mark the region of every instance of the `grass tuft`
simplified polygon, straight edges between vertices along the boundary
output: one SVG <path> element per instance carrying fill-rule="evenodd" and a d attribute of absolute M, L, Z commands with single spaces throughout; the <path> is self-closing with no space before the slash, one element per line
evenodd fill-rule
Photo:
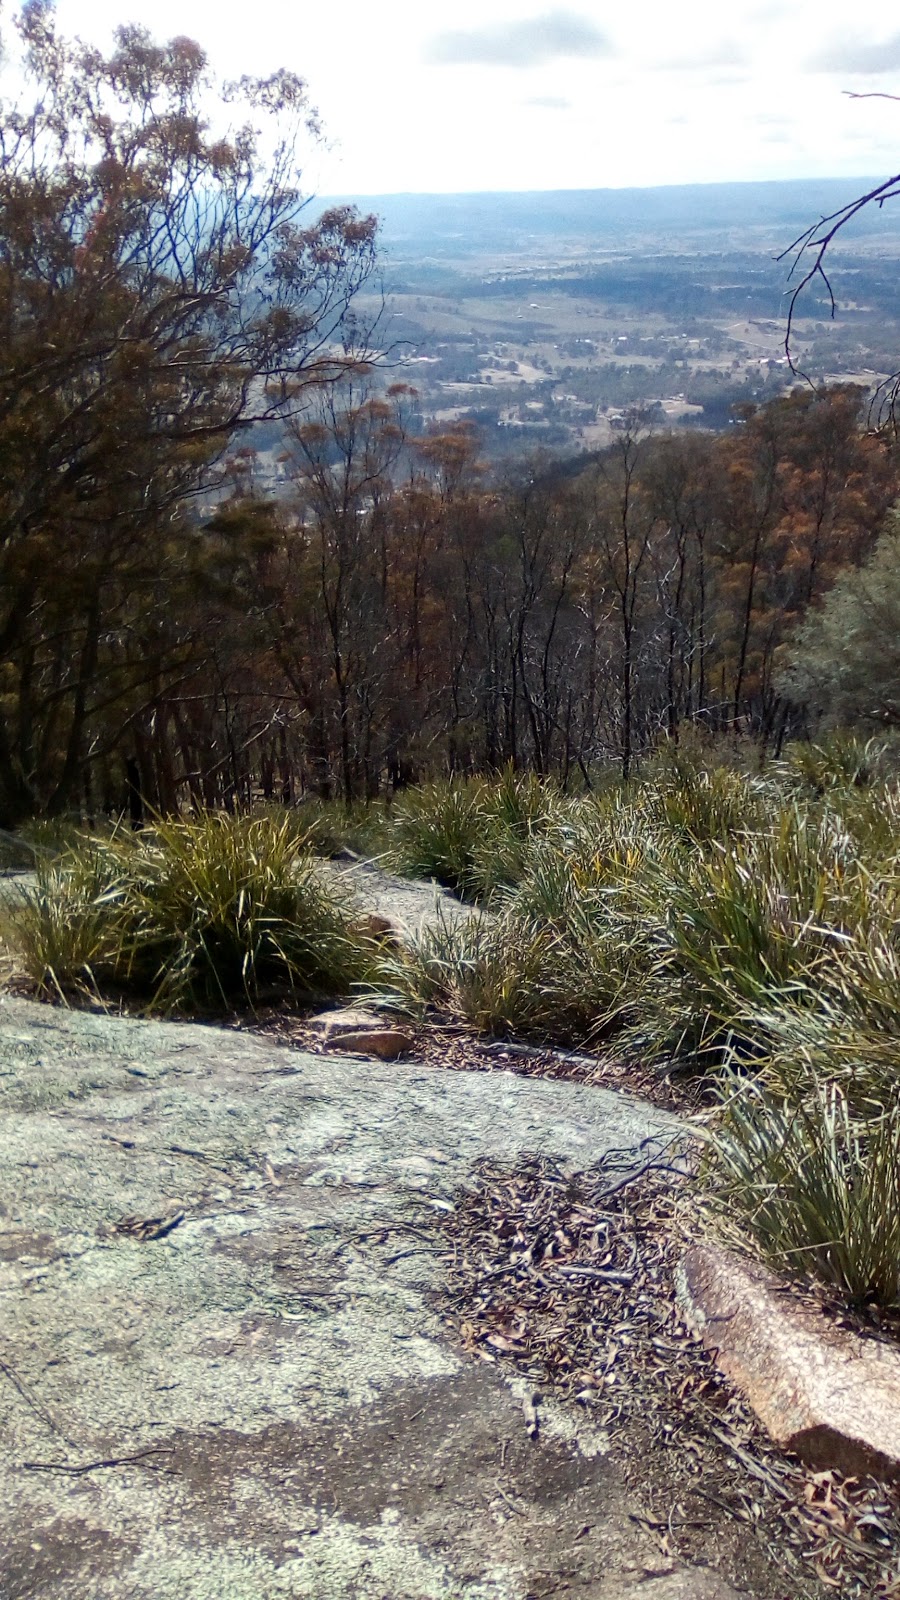
<path fill-rule="evenodd" d="M 21 949 L 26 970 L 39 987 L 60 991 L 77 989 L 135 995 L 168 1010 L 221 1010 L 235 1004 L 254 1005 L 281 992 L 312 996 L 347 993 L 373 975 L 380 947 L 355 922 L 352 908 L 323 877 L 289 815 L 253 817 L 210 813 L 197 819 L 160 821 L 152 832 L 86 841 L 38 872 L 37 884 L 19 918 Z"/>
<path fill-rule="evenodd" d="M 730 1217 L 739 1219 L 763 1256 L 777 1268 L 809 1276 L 835 1289 L 851 1304 L 862 1305 L 874 1301 L 886 1308 L 900 1306 L 900 1119 L 888 1113 L 857 1119 L 840 1085 L 814 1085 L 798 1104 L 776 1098 L 755 1085 L 743 1085 L 730 1102 L 715 1147 L 714 1168 L 720 1201 L 725 1200 Z"/>

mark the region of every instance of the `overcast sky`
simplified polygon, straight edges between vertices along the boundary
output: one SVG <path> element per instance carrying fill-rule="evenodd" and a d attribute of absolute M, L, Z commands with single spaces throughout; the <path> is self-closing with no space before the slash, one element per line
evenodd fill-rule
<path fill-rule="evenodd" d="M 290 68 L 304 76 L 325 124 L 331 147 L 309 159 L 309 180 L 320 194 L 575 188 L 814 176 L 886 175 L 900 169 L 900 104 L 882 98 L 852 99 L 849 94 L 900 94 L 900 8 L 886 0 L 870 0 L 858 13 L 841 0 L 573 0 L 572 4 L 521 0 L 341 0 L 242 0 L 57 0 L 63 27 L 100 40 L 120 21 L 142 21 L 158 36 L 191 34 L 226 74 Z"/>

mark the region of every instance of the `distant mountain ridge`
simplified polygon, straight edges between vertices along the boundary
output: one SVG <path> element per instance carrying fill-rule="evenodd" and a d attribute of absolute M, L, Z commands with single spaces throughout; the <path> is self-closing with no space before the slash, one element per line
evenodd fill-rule
<path fill-rule="evenodd" d="M 568 238 L 614 247 L 618 241 L 658 239 L 664 249 L 669 239 L 683 241 L 692 234 L 702 235 L 707 248 L 712 242 L 710 235 L 722 234 L 724 244 L 737 232 L 755 235 L 761 248 L 767 242 L 782 249 L 806 226 L 875 186 L 880 178 L 851 178 L 703 184 L 641 188 L 445 194 L 403 194 L 337 197 L 319 204 L 352 203 L 380 217 L 383 242 L 390 251 L 455 255 L 518 249 L 525 239 Z M 846 231 L 846 238 L 900 237 L 900 200 L 881 209 L 867 207 Z"/>

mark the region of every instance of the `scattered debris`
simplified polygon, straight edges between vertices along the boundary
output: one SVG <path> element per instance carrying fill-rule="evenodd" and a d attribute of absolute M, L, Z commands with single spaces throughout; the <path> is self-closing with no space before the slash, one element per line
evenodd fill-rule
<path fill-rule="evenodd" d="M 595 1056 L 546 1047 L 528 1046 L 486 1039 L 467 1028 L 431 1014 L 421 1025 L 413 1027 L 404 1016 L 402 1029 L 409 1037 L 408 1052 L 423 1064 L 444 1070 L 479 1072 L 508 1072 L 517 1076 L 556 1079 L 621 1090 L 641 1097 L 656 1107 L 689 1112 L 708 1108 L 709 1091 L 701 1079 L 683 1077 L 675 1086 L 666 1074 L 641 1068 L 636 1062 L 603 1055 Z M 286 1046 L 314 1052 L 339 1048 L 327 1038 L 327 1019 L 362 1014 L 356 1011 L 330 1012 L 304 1017 L 288 1006 L 259 1011 L 249 1020 L 244 1013 L 231 1019 L 230 1025 L 244 1032 L 261 1034 Z M 365 1026 L 383 1028 L 389 1019 L 365 1012 Z"/>
<path fill-rule="evenodd" d="M 114 1233 L 135 1238 L 143 1242 L 147 1242 L 162 1239 L 172 1232 L 184 1220 L 185 1212 L 181 1210 L 171 1215 L 154 1217 L 142 1217 L 135 1215 L 127 1215 L 118 1220 L 113 1226 Z"/>
<path fill-rule="evenodd" d="M 495 1162 L 480 1162 L 475 1187 L 458 1193 L 454 1211 L 435 1218 L 446 1240 L 447 1307 L 463 1345 L 481 1360 L 510 1362 L 534 1384 L 588 1409 L 593 1426 L 606 1430 L 631 1487 L 643 1500 L 650 1525 L 658 1527 L 664 1552 L 688 1560 L 704 1554 L 713 1518 L 724 1572 L 739 1587 L 746 1586 L 748 1553 L 786 1576 L 792 1598 L 838 1591 L 843 1600 L 900 1597 L 900 1491 L 876 1479 L 843 1478 L 834 1471 L 815 1472 L 772 1446 L 752 1412 L 681 1318 L 674 1291 L 674 1271 L 696 1228 L 687 1179 L 649 1168 L 630 1182 L 624 1153 L 613 1154 L 597 1168 L 573 1175 L 551 1160 L 530 1158 L 512 1170 Z"/>

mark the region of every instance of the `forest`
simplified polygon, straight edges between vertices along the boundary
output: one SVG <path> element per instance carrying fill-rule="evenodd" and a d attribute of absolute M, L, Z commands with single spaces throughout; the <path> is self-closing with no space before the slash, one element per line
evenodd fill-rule
<path fill-rule="evenodd" d="M 636 419 L 588 467 L 537 461 L 499 481 L 479 460 L 477 436 L 467 426 L 414 438 L 404 428 L 405 388 L 376 393 L 355 373 L 320 391 L 289 427 L 284 489 L 277 499 L 253 490 L 253 457 L 236 452 L 226 463 L 232 486 L 201 514 L 167 508 L 164 538 L 142 504 L 134 519 L 120 513 L 98 535 L 83 499 L 70 538 L 56 537 L 50 563 L 44 519 L 9 543 L 5 551 L 1 793 L 5 827 L 29 815 L 122 810 L 128 781 L 152 810 L 316 796 L 369 800 L 430 776 L 518 767 L 590 788 L 595 770 L 614 763 L 626 778 L 638 758 L 691 725 L 711 733 L 743 733 L 774 749 L 833 703 L 832 687 L 815 677 L 816 640 L 799 649 L 797 624 L 809 616 L 825 627 L 822 599 L 872 558 L 898 487 L 891 443 L 861 428 L 859 390 L 797 391 L 746 414 L 726 435 L 654 436 Z M 889 726 L 896 715 L 864 673 L 853 712 L 874 726 Z"/>

